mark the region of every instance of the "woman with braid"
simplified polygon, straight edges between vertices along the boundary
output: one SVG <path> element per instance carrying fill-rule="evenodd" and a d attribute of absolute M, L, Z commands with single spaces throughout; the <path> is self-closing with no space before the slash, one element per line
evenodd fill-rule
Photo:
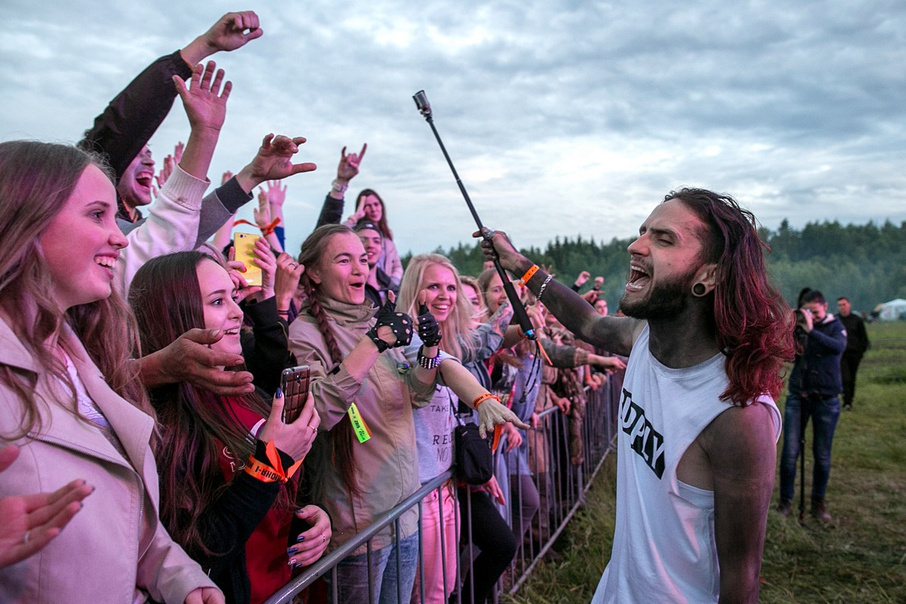
<path fill-rule="evenodd" d="M 366 253 L 357 235 L 345 225 L 325 225 L 315 230 L 303 244 L 298 261 L 306 267 L 302 282 L 308 296 L 300 314 L 289 328 L 290 347 L 299 363 L 311 366 L 311 388 L 321 420 L 320 433 L 305 466 L 315 490 L 313 499 L 326 508 L 334 525 L 330 549 L 336 549 L 372 523 L 378 514 L 388 511 L 419 488 L 412 407 L 425 405 L 433 397 L 436 370 L 409 364 L 399 347 L 410 342 L 413 324 L 411 317 L 396 311 L 392 302 L 377 310 L 364 298 L 368 269 Z M 367 592 L 371 601 L 399 601 L 411 594 L 418 554 L 417 509 L 413 508 L 399 517 L 399 522 L 375 534 L 370 555 L 363 546 L 337 566 L 338 602 L 361 602 Z M 437 346 L 423 349 L 423 356 L 433 359 L 437 356 Z"/>

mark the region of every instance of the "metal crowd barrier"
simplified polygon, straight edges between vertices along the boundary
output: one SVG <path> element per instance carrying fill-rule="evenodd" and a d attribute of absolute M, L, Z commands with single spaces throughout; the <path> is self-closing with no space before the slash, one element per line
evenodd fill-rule
<path fill-rule="evenodd" d="M 569 454 L 569 418 L 553 407 L 540 413 L 541 425 L 528 433 L 530 470 L 539 494 L 540 506 L 524 536 L 514 510 L 514 505 L 520 505 L 523 495 L 521 488 L 505 489 L 506 506 L 500 511 L 516 535 L 517 549 L 516 556 L 497 584 L 492 598 L 495 603 L 501 594 L 515 594 L 548 553 L 573 516 L 584 504 L 584 495 L 610 451 L 619 425 L 618 406 L 623 374 L 610 375 L 604 386 L 596 390 L 586 389 L 587 404 L 581 429 L 582 441 L 582 464 L 572 465 Z M 387 526 L 398 523 L 399 516 L 416 505 L 421 515 L 422 500 L 433 491 L 439 490 L 452 477 L 449 471 L 427 483 L 394 508 L 376 518 L 375 522 L 351 540 L 307 568 L 269 598 L 265 604 L 321 603 L 326 592 L 329 603 L 336 600 L 336 565 L 365 543 L 370 558 L 372 537 Z M 465 505 L 457 507 L 457 540 L 461 542 L 461 555 L 456 569 L 444 569 L 444 584 L 458 586 L 451 601 L 460 602 L 469 585 L 461 586 L 466 570 L 461 565 L 470 563 L 473 546 L 468 534 L 464 539 L 459 532 L 460 523 L 470 528 L 470 498 Z M 424 603 L 424 592 L 416 587 L 415 598 L 410 594 L 398 594 L 399 604 Z M 330 576 L 329 587 L 316 585 L 322 576 Z M 362 602 L 375 602 L 376 594 L 369 593 L 367 598 L 362 593 Z M 420 564 L 416 579 L 417 586 L 422 584 Z M 438 493 L 438 505 L 443 506 L 443 497 Z M 421 542 L 419 538 L 419 557 L 421 561 Z M 516 468 L 517 474 L 525 468 Z"/>

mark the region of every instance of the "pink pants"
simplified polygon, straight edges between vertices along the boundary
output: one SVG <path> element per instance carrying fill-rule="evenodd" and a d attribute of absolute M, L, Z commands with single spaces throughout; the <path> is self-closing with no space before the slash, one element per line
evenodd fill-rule
<path fill-rule="evenodd" d="M 457 499 L 452 481 L 448 481 L 437 490 L 433 491 L 422 500 L 420 526 L 423 554 L 420 564 L 420 570 L 416 575 L 416 582 L 411 600 L 412 604 L 445 604 L 457 583 L 458 543 Z M 439 494 L 442 495 L 442 513 L 439 507 Z M 422 583 L 424 587 L 424 600 L 421 599 Z M 443 533 L 443 548 L 441 544 L 441 533 Z"/>

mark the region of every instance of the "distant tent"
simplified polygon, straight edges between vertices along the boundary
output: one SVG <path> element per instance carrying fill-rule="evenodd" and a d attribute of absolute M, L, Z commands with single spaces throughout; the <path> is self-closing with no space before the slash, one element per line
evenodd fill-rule
<path fill-rule="evenodd" d="M 906 300 L 899 298 L 877 305 L 871 315 L 880 321 L 887 321 L 906 320 Z"/>

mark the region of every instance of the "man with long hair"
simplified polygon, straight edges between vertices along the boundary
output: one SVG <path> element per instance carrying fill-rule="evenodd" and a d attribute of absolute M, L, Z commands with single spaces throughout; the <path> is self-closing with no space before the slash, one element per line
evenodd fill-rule
<path fill-rule="evenodd" d="M 625 317 L 601 316 L 568 286 L 560 284 L 514 249 L 503 233 L 485 232 L 484 251 L 488 258 L 496 252 L 504 268 L 519 276 L 556 317 L 581 339 L 621 355 L 630 355 L 620 401 L 616 523 L 612 556 L 595 593 L 594 602 L 641 601 L 757 601 L 759 575 L 781 420 L 773 399 L 780 393 L 782 363 L 793 356 L 791 312 L 768 279 L 754 216 L 730 197 L 699 189 L 684 189 L 668 194 L 641 225 L 638 238 L 629 246 L 630 268 L 620 307 Z"/>

